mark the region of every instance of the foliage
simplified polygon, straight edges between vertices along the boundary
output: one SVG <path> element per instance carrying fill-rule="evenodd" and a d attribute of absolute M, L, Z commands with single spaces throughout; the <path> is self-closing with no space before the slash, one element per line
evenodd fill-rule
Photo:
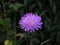
<path fill-rule="evenodd" d="M 0 45 L 60 45 L 60 21 L 59 10 L 59 6 L 58 2 L 60 1 L 56 0 L 15 0 L 15 3 L 14 1 L 13 3 L 14 0 L 0 0 L 1 4 L 0 2 Z M 42 19 L 44 23 L 43 25 L 43 29 L 40 30 L 39 28 L 39 31 L 36 31 L 32 33 L 24 32 L 22 29 L 21 30 L 19 25 L 18 22 L 20 20 L 21 16 L 24 16 L 22 15 L 26 13 L 27 12 L 31 12 L 39 14 L 41 17 L 42 15 Z"/>

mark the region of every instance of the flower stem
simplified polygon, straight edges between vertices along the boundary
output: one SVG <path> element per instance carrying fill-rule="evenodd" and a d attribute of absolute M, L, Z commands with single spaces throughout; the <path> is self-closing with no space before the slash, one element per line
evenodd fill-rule
<path fill-rule="evenodd" d="M 14 45 L 16 45 L 16 14 L 14 17 Z"/>
<path fill-rule="evenodd" d="M 2 0 L 3 10 L 4 10 L 3 13 L 4 11 L 4 16 L 7 17 L 6 14 L 5 6 L 4 1 L 5 0 Z"/>

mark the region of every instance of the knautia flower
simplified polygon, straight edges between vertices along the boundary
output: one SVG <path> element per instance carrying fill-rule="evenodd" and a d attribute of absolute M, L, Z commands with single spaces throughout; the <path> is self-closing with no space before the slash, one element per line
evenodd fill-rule
<path fill-rule="evenodd" d="M 41 30 L 43 22 L 41 20 L 41 16 L 39 16 L 36 14 L 30 13 L 26 13 L 21 19 L 20 21 L 19 19 L 19 25 L 22 27 L 20 28 L 25 30 L 23 31 L 30 32 L 34 32 L 34 31 L 39 29 L 40 28 Z"/>

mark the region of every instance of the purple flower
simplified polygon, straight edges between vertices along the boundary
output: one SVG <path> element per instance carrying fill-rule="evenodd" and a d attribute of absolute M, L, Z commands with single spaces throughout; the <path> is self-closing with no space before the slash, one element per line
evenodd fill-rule
<path fill-rule="evenodd" d="M 34 32 L 36 28 L 37 31 L 39 27 L 41 30 L 43 22 L 41 20 L 41 16 L 39 16 L 36 14 L 30 13 L 26 13 L 21 19 L 19 22 L 19 25 L 22 27 L 20 28 L 25 30 L 24 31 L 30 32 Z"/>

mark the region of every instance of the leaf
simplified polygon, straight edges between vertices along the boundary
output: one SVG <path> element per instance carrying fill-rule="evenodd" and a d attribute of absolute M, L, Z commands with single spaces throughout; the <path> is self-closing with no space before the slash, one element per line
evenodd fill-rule
<path fill-rule="evenodd" d="M 52 23 L 51 19 L 47 17 L 46 18 L 47 21 L 50 25 Z"/>
<path fill-rule="evenodd" d="M 45 10 L 39 15 L 43 16 L 47 11 L 48 10 Z"/>
<path fill-rule="evenodd" d="M 23 7 L 20 12 L 21 12 L 20 15 L 22 16 L 24 12 L 24 11 Z"/>
<path fill-rule="evenodd" d="M 53 0 L 49 0 L 49 3 L 52 8 L 53 5 Z"/>
<path fill-rule="evenodd" d="M 42 10 L 42 5 L 40 1 L 38 0 L 36 0 L 37 3 L 40 10 Z"/>
<path fill-rule="evenodd" d="M 56 4 L 54 2 L 53 9 L 54 14 L 56 14 Z"/>
<path fill-rule="evenodd" d="M 16 11 L 24 5 L 22 4 L 16 3 L 15 4 L 11 4 L 10 3 L 9 8 Z"/>
<path fill-rule="evenodd" d="M 6 19 L 3 19 L 6 27 L 9 28 L 10 26 L 11 20 L 8 18 L 4 18 Z"/>
<path fill-rule="evenodd" d="M 54 14 L 56 14 L 56 4 L 53 0 L 49 0 L 50 6 L 52 9 Z"/>
<path fill-rule="evenodd" d="M 4 18 L 3 20 L 0 16 L 0 24 L 6 29 L 4 30 L 8 30 L 8 28 L 7 23 L 4 22 Z"/>
<path fill-rule="evenodd" d="M 29 9 L 29 11 L 33 9 L 34 7 L 35 9 L 36 4 L 35 4 L 31 5 L 31 7 Z"/>
<path fill-rule="evenodd" d="M 13 45 L 13 41 L 11 40 L 5 40 L 4 43 L 4 45 Z"/>
<path fill-rule="evenodd" d="M 40 44 L 43 45 L 51 40 L 52 39 L 49 39 L 45 41 Z"/>
<path fill-rule="evenodd" d="M 57 28 L 59 26 L 57 25 L 54 26 L 50 29 L 53 30 Z"/>
<path fill-rule="evenodd" d="M 27 1 L 29 0 L 24 0 L 24 7 L 27 8 L 27 4 L 28 2 Z"/>
<path fill-rule="evenodd" d="M 44 21 L 45 27 L 46 27 L 49 32 L 52 24 L 52 23 L 51 19 L 47 17 L 46 18 Z"/>

